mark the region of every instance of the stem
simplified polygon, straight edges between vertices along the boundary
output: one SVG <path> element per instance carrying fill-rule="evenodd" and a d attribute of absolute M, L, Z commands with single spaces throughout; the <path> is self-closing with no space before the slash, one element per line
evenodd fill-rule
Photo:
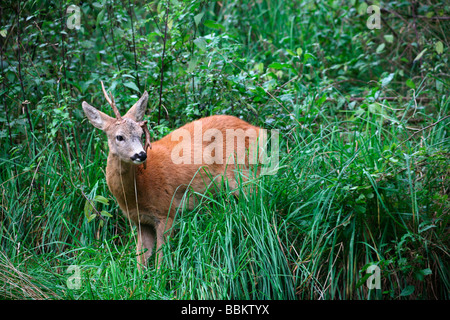
<path fill-rule="evenodd" d="M 8 106 L 6 102 L 6 92 L 2 95 L 3 99 L 3 104 L 5 108 L 5 114 L 7 123 L 9 138 L 11 148 L 13 145 L 12 135 L 9 117 L 9 113 Z M 4 71 L 3 54 L 3 49 L 4 47 L 5 49 L 7 40 L 5 40 L 5 41 L 0 48 L 0 59 L 2 78 L 2 92 L 5 88 L 5 83 L 6 79 Z M 15 179 L 14 178 L 16 187 L 17 195 L 19 195 L 19 179 Z M 12 161 L 14 165 L 14 173 L 17 178 L 18 175 L 16 163 Z"/>
<path fill-rule="evenodd" d="M 64 25 L 64 20 L 65 16 L 63 6 L 62 8 L 62 4 L 60 1 L 60 7 L 61 21 L 60 25 L 61 29 L 61 39 L 62 59 L 63 69 L 64 75 L 63 73 L 64 85 L 64 89 L 67 85 L 67 77 L 65 59 L 65 53 L 64 38 L 64 34 L 63 32 L 65 28 Z M 70 111 L 69 109 L 70 115 L 72 117 L 71 109 Z"/>
<path fill-rule="evenodd" d="M 194 22 L 194 34 L 192 40 L 193 38 L 191 45 L 191 60 L 194 56 L 194 49 L 195 47 L 194 42 L 193 42 L 196 37 L 197 29 L 197 27 Z M 192 73 L 192 95 L 195 102 L 195 75 L 196 74 Z"/>
<path fill-rule="evenodd" d="M 159 97 L 158 118 L 158 126 L 160 123 L 161 112 L 162 98 L 162 89 L 164 77 L 164 68 L 165 54 L 166 48 L 167 34 L 168 22 L 169 8 L 169 4 L 170 2 L 168 0 L 166 8 L 165 25 L 164 35 L 163 46 L 163 51 L 161 65 L 160 87 L 159 93 Z"/>
<path fill-rule="evenodd" d="M 17 13 L 17 38 L 18 52 L 17 50 L 18 56 L 18 75 L 21 88 L 24 99 L 26 95 L 25 90 L 23 82 L 22 73 L 22 62 L 20 45 L 21 41 L 21 31 L 19 23 L 20 19 L 20 1 L 18 2 Z M 22 103 L 23 108 L 24 108 L 28 123 L 31 133 L 33 133 L 33 128 L 28 108 L 27 103 Z M 35 149 L 35 153 L 36 155 L 36 151 Z"/>
<path fill-rule="evenodd" d="M 113 49 L 115 59 L 116 61 L 117 67 L 120 73 L 121 70 L 119 62 L 117 56 L 116 50 L 116 46 L 114 34 L 113 29 L 113 21 L 112 17 L 111 10 L 113 10 L 114 0 L 112 0 L 110 7 L 109 5 L 107 10 L 108 14 L 108 18 L 110 22 L 110 29 L 113 46 L 114 50 Z M 133 36 L 134 38 L 134 35 Z"/>
<path fill-rule="evenodd" d="M 129 12 L 131 21 L 132 35 L 133 49 L 135 64 L 135 68 L 137 84 L 137 85 L 140 90 L 140 84 L 138 71 L 137 60 L 136 48 L 134 32 L 133 13 L 132 13 L 130 0 L 128 0 L 129 8 Z"/>
<path fill-rule="evenodd" d="M 416 135 L 421 132 L 426 130 L 437 125 L 439 123 L 449 118 L 450 118 L 450 115 L 447 115 L 439 120 L 415 132 L 411 135 L 405 140 L 398 144 L 394 151 L 398 149 L 398 147 L 405 143 L 406 142 L 410 140 Z"/>
<path fill-rule="evenodd" d="M 21 61 L 21 30 L 19 22 L 20 20 L 20 11 L 21 13 L 20 4 L 19 0 L 17 10 L 17 30 L 18 62 L 18 75 L 23 97 L 24 101 L 21 104 L 25 111 L 25 112 L 30 130 L 32 139 L 33 140 L 34 134 L 32 123 L 28 108 L 28 101 L 25 102 L 26 93 L 25 90 L 22 76 Z M 40 193 L 41 189 L 40 185 L 38 181 L 34 181 L 34 176 L 31 185 L 35 189 L 39 204 L 41 208 L 42 212 L 44 212 L 44 208 L 41 197 Z M 36 165 L 36 173 L 39 168 L 39 164 L 36 159 L 37 153 L 36 145 L 33 141 L 33 147 L 34 155 L 33 159 Z"/>

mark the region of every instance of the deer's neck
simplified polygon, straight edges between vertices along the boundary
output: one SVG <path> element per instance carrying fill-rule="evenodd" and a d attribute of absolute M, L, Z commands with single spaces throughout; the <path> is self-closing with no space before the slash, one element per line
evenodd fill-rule
<path fill-rule="evenodd" d="M 111 192 L 117 200 L 122 210 L 126 212 L 135 208 L 136 206 L 136 195 L 135 191 L 137 187 L 136 182 L 136 166 L 132 164 L 121 161 L 118 157 L 110 153 L 108 157 L 106 171 L 106 177 L 108 186 Z"/>

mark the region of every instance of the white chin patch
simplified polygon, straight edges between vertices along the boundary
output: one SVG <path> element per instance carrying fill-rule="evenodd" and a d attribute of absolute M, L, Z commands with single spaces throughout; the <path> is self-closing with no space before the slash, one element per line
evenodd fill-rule
<path fill-rule="evenodd" d="M 131 161 L 135 164 L 141 164 L 145 162 L 145 159 L 144 161 L 136 160 Z"/>

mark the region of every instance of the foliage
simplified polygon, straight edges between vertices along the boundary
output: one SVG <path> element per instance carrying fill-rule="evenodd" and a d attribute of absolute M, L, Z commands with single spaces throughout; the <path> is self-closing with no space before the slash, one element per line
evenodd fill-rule
<path fill-rule="evenodd" d="M 450 7 L 442 2 L 380 1 L 381 29 L 368 29 L 368 3 L 361 1 L 207 0 L 133 1 L 117 0 L 85 1 L 33 1 L 3 1 L 0 7 L 0 56 L 1 72 L 0 101 L 0 183 L 1 187 L 0 240 L 0 296 L 5 298 L 48 299 L 449 299 L 449 175 L 450 171 L 448 43 Z M 113 92 L 121 114 L 147 89 L 152 98 L 146 118 L 151 123 L 153 139 L 158 139 L 180 125 L 203 116 L 225 113 L 235 115 L 262 127 L 281 130 L 280 168 L 276 175 L 254 178 L 259 191 L 235 198 L 229 190 L 203 195 L 194 211 L 179 209 L 171 241 L 163 248 L 165 257 L 160 270 L 153 265 L 143 274 L 136 269 L 134 229 L 120 212 L 106 185 L 104 174 L 107 152 L 106 136 L 88 125 L 80 108 L 83 99 L 110 114 L 100 89 L 100 79 Z M 374 264 L 381 269 L 382 289 L 368 290 L 368 268 Z M 66 285 L 71 264 L 81 267 L 81 289 L 71 289 Z M 69 24 L 77 20 L 69 6 L 74 4 L 80 11 L 79 28 Z"/>

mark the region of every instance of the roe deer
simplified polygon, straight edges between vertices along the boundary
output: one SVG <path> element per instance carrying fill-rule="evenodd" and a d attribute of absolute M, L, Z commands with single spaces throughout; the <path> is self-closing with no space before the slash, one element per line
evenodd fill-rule
<path fill-rule="evenodd" d="M 108 137 L 109 154 L 107 159 L 106 176 L 107 184 L 124 214 L 135 224 L 137 231 L 137 244 L 138 266 L 146 266 L 147 260 L 151 255 L 156 239 L 157 265 L 161 262 L 161 246 L 165 243 L 166 231 L 171 229 L 177 207 L 182 203 L 184 193 L 189 187 L 196 192 L 204 192 L 211 179 L 227 179 L 231 188 L 238 186 L 235 174 L 236 164 L 234 157 L 235 153 L 240 163 L 249 164 L 250 157 L 242 163 L 242 154 L 251 149 L 251 145 L 259 135 L 260 129 L 236 117 L 224 115 L 217 115 L 203 118 L 187 124 L 169 134 L 161 139 L 150 144 L 150 136 L 144 116 L 148 100 L 147 92 L 135 103 L 123 117 L 119 113 L 112 95 L 108 96 L 102 82 L 103 95 L 114 111 L 116 118 L 111 117 L 91 106 L 83 100 L 82 107 L 88 119 L 93 126 L 104 131 Z M 140 138 L 145 132 L 146 142 L 144 147 Z M 226 144 L 223 137 L 227 138 Z"/>

